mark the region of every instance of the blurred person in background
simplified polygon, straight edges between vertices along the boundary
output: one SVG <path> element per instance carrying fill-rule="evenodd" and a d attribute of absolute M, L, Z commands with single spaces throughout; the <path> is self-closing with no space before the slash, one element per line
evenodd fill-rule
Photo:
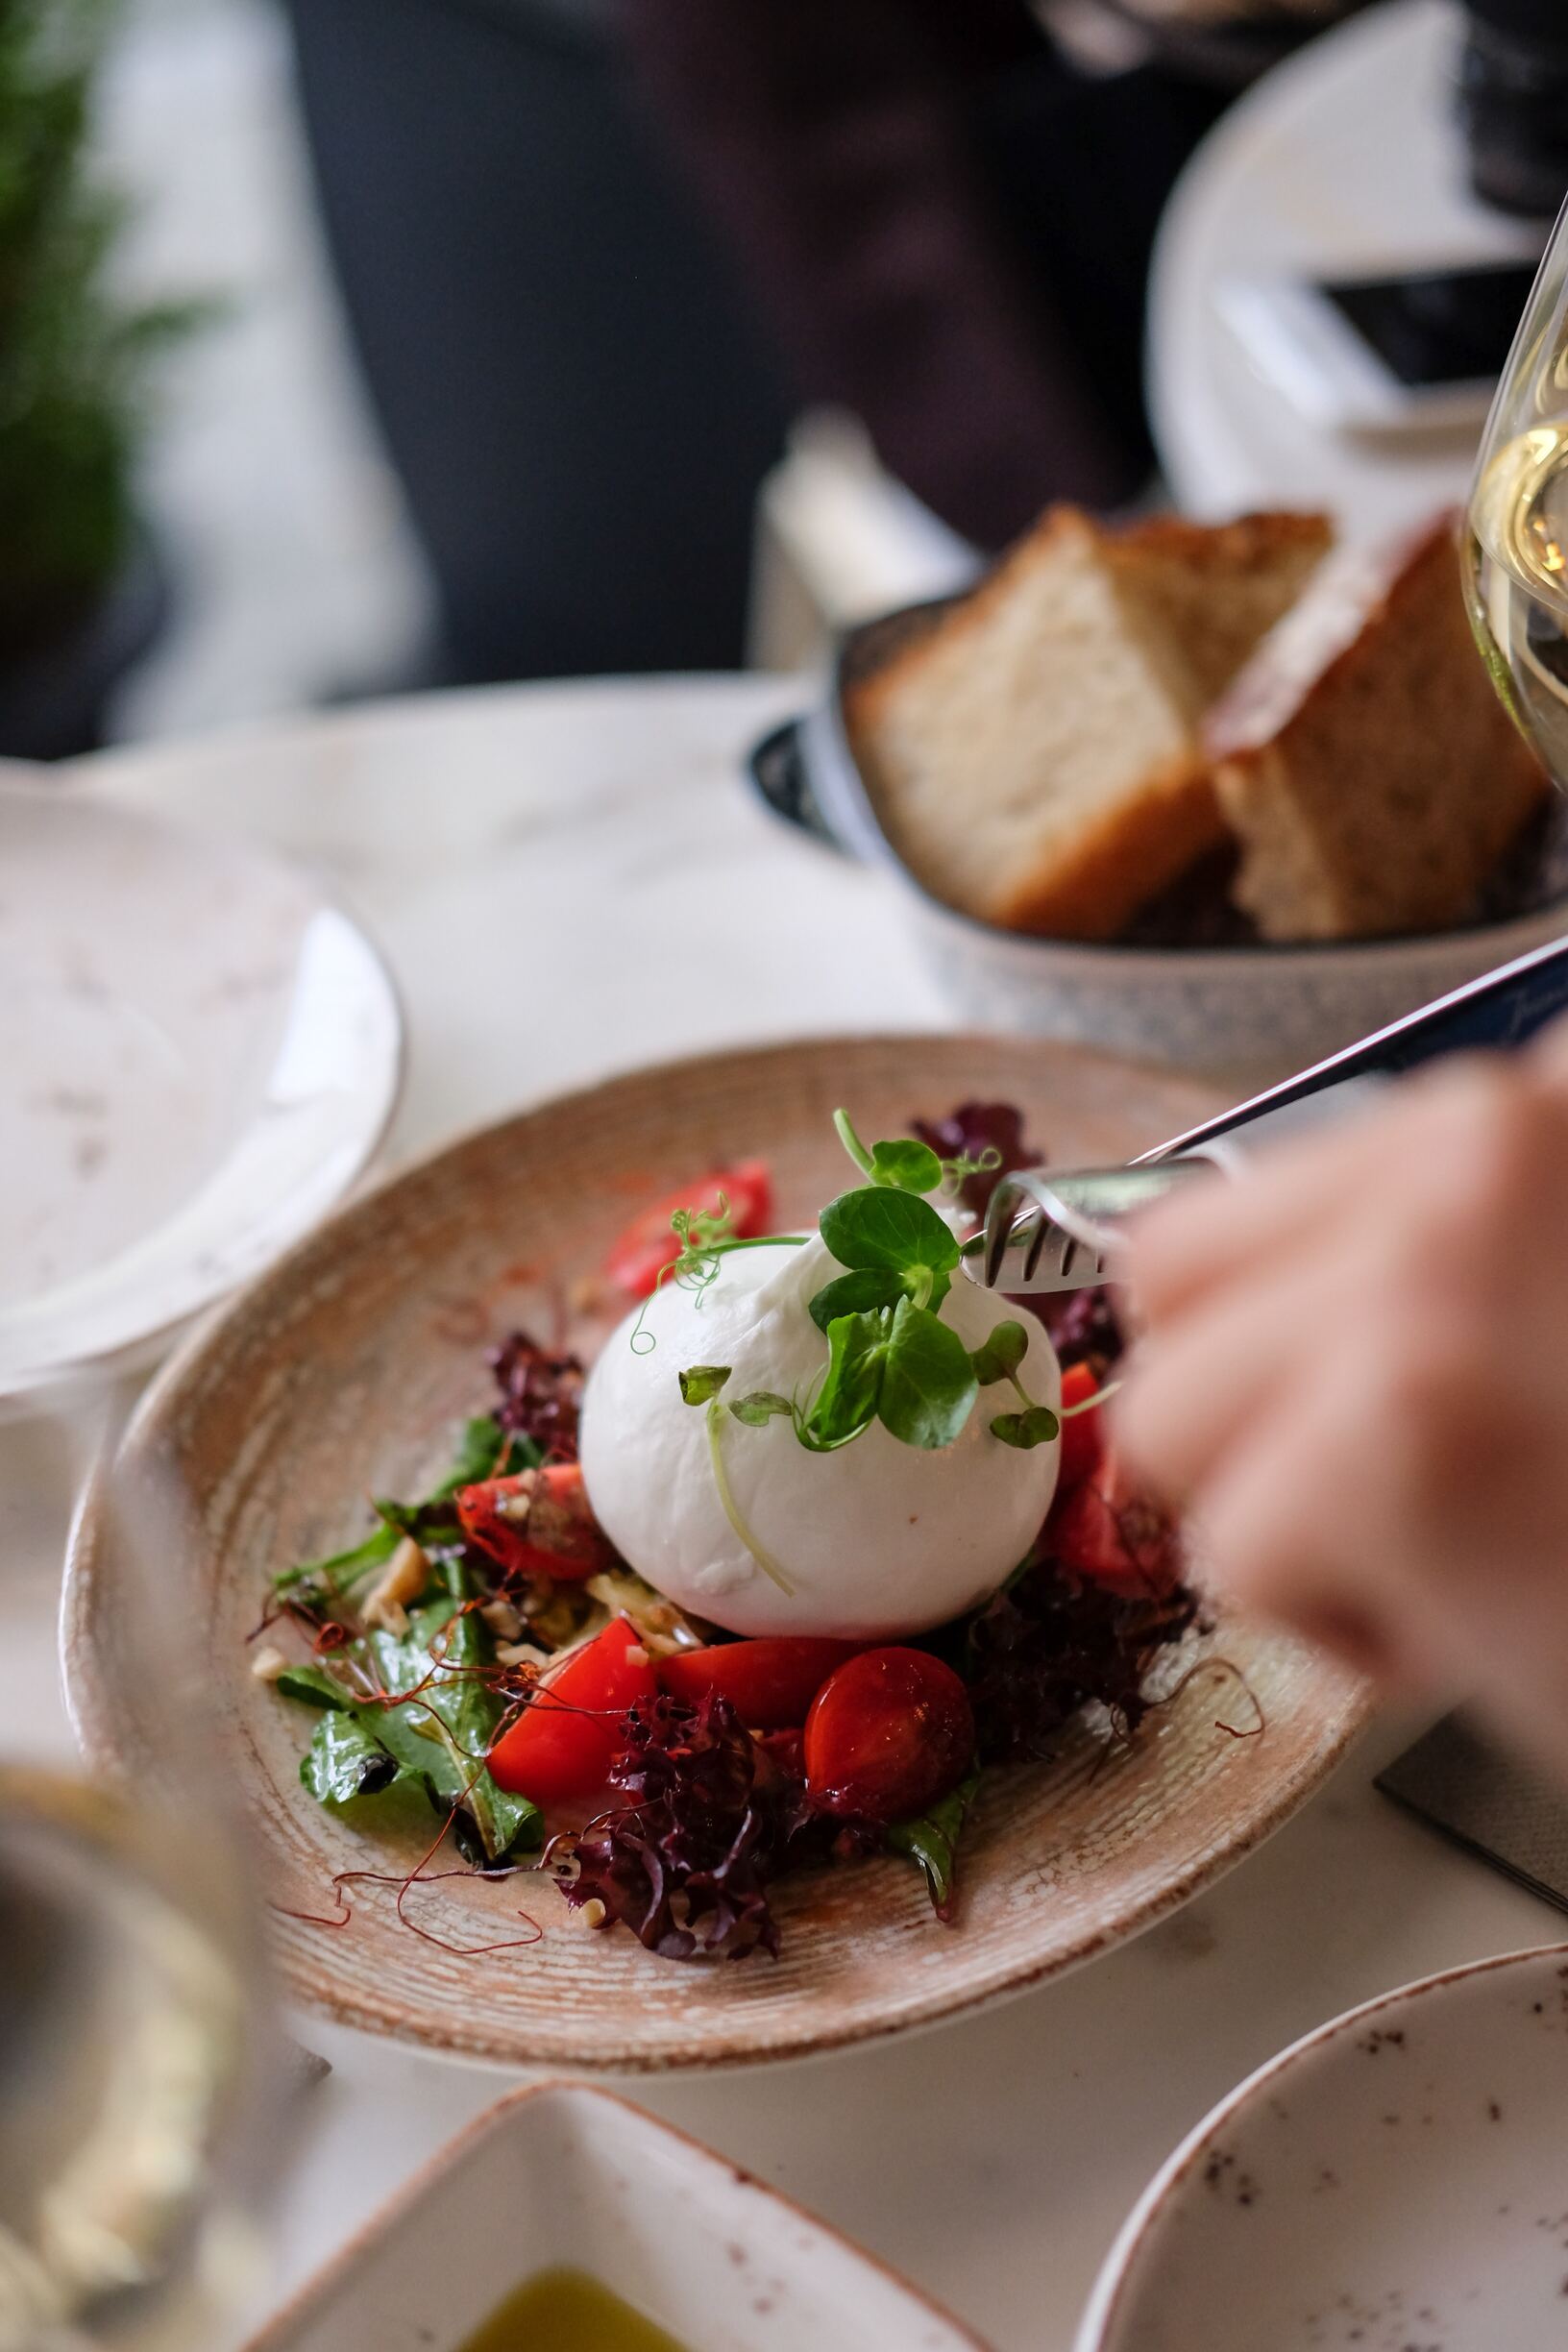
<path fill-rule="evenodd" d="M 438 584 L 449 674 L 461 679 L 734 665 L 742 659 L 755 494 L 797 408 L 826 402 L 858 413 L 886 464 L 947 522 L 986 550 L 999 546 L 1054 495 L 1114 507 L 1139 495 L 1153 471 L 1140 382 L 1144 289 L 1155 229 L 1176 172 L 1239 85 L 1358 0 L 290 0 L 301 88 L 326 226 L 371 393 Z"/>

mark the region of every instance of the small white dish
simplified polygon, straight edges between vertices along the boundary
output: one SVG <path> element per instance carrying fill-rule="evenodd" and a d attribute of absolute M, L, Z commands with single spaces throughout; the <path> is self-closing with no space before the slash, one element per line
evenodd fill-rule
<path fill-rule="evenodd" d="M 402 1025 L 394 989 L 375 948 L 313 881 L 246 845 L 176 828 L 61 787 L 6 782 L 0 789 L 0 1417 L 60 1382 L 138 1367 L 200 1310 L 268 1263 L 344 1196 L 383 1134 L 402 1078 Z"/>
<path fill-rule="evenodd" d="M 1564 2117 L 1568 2115 L 1568 1946 L 1554 1946 L 1454 1970 L 1384 1997 L 1323 2026 L 1268 2063 L 1219 2104 L 1167 2162 L 1133 2213 L 1098 2279 L 1076 2344 L 1083 2352 L 1534 2352 L 1568 2336 L 1568 2197 L 1563 2194 Z"/>
<path fill-rule="evenodd" d="M 980 2340 L 837 2233 L 715 2154 L 607 2091 L 552 2081 L 503 2097 L 442 2151 L 292 2303 L 245 2347 L 245 2352 L 453 2352 L 527 2278 L 560 2266 L 586 2273 L 664 2328 L 689 2352 L 986 2352 Z"/>

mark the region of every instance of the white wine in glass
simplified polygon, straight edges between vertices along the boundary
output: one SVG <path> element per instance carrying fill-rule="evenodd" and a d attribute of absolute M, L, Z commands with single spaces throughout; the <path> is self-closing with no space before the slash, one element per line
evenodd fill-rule
<path fill-rule="evenodd" d="M 98 1507 L 113 1521 L 121 1634 L 110 1674 L 89 1702 L 100 1729 L 133 1700 L 149 1701 L 154 1736 L 141 1747 L 134 1778 L 103 1766 L 57 1769 L 13 1744 L 0 1711 L 0 2352 L 222 2352 L 260 2279 L 259 2210 L 278 2159 L 287 2072 L 274 2023 L 247 1845 L 208 1722 L 199 1642 L 170 1585 L 178 1494 L 137 1490 L 105 1469 Z M 79 1464 L 103 1416 L 87 1412 L 71 1429 Z"/>
<path fill-rule="evenodd" d="M 241 2275 L 245 2249 L 216 2216 L 220 2169 L 250 2030 L 246 1992 L 226 1948 L 227 1936 L 162 1881 L 166 1866 L 148 1851 L 156 1815 L 84 1776 L 0 1762 L 0 2345 L 7 2352 L 84 2345 L 207 2346 Z"/>
<path fill-rule="evenodd" d="M 1560 215 L 1505 370 L 1484 435 L 1469 504 L 1463 559 L 1465 592 L 1479 646 L 1506 704 L 1559 786 L 1568 784 L 1568 211 Z"/>

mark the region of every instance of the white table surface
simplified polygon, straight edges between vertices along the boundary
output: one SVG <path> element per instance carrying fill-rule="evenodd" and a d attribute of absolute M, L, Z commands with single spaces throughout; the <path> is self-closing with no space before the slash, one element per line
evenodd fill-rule
<path fill-rule="evenodd" d="M 1469 192 L 1453 88 L 1461 19 L 1455 0 L 1390 0 L 1312 41 L 1262 79 L 1226 114 L 1196 153 L 1174 191 L 1161 230 L 1150 289 L 1146 382 L 1157 447 L 1174 501 L 1201 516 L 1217 516 L 1272 503 L 1328 506 L 1349 537 L 1376 536 L 1466 496 L 1480 427 L 1398 436 L 1335 434 L 1306 422 L 1262 380 L 1215 310 L 1214 291 L 1228 277 L 1278 274 L 1308 278 L 1451 265 L 1540 253 L 1541 233 L 1483 206 Z"/>
<path fill-rule="evenodd" d="M 788 683 L 731 680 L 524 689 L 443 698 L 89 762 L 77 780 L 116 796 L 267 842 L 326 870 L 383 943 L 405 997 L 411 1048 L 408 1087 L 388 1152 L 393 1164 L 518 1104 L 619 1066 L 740 1039 L 851 1028 L 945 1025 L 876 880 L 785 834 L 751 807 L 735 779 L 740 750 L 796 698 Z M 1066 2352 L 1094 2271 L 1134 2197 L 1177 2139 L 1239 2077 L 1298 2034 L 1360 1999 L 1443 1966 L 1558 1937 L 1556 1912 L 1423 1833 L 1371 1790 L 1371 1773 L 1404 1734 L 1383 1727 L 1296 1821 L 1223 1885 L 1126 1949 L 987 2015 L 892 2045 L 802 2066 L 639 2084 L 636 2097 L 819 2211 L 947 2302 L 1007 2352 Z M 301 2152 L 282 2197 L 275 2283 L 281 2298 L 440 2144 L 505 2086 L 505 2076 L 405 2053 L 303 2018 L 298 2030 L 335 2069 L 311 2098 Z M 58 1453 L 23 1428 L 0 1433 L 0 1637 L 8 1666 L 7 1741 L 60 1754 L 69 1742 L 48 1662 L 67 1496 Z"/>

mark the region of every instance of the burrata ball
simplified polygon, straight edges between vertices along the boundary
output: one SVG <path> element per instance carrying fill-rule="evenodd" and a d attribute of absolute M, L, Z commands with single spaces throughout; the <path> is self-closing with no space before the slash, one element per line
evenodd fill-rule
<path fill-rule="evenodd" d="M 1047 1512 L 1057 1479 L 1059 1444 L 1013 1449 L 992 1434 L 989 1421 L 1019 1404 L 1010 1382 L 985 1388 L 959 1438 L 941 1450 L 917 1449 L 875 1423 L 835 1453 L 810 1453 L 782 1415 L 751 1428 L 723 1415 L 718 1436 L 734 1503 L 748 1531 L 788 1577 L 787 1595 L 760 1565 L 731 1526 L 715 1481 L 706 1407 L 684 1403 L 678 1375 L 699 1364 L 731 1368 L 722 1397 L 733 1402 L 759 1390 L 804 1397 L 827 1363 L 827 1342 L 807 1311 L 810 1298 L 844 1271 L 816 1236 L 797 1246 L 770 1245 L 724 1254 L 713 1283 L 699 1291 L 668 1283 L 637 1315 L 629 1315 L 605 1345 L 587 1382 L 581 1416 L 581 1459 L 588 1496 L 598 1520 L 629 1565 L 677 1605 L 737 1633 L 895 1638 L 926 1630 L 967 1610 L 992 1593 L 1027 1551 Z M 1003 1321 L 1019 1321 L 1029 1336 L 1019 1377 L 1034 1402 L 1058 1406 L 1061 1376 L 1048 1336 L 1037 1318 L 957 1275 L 940 1312 L 972 1351 Z"/>

